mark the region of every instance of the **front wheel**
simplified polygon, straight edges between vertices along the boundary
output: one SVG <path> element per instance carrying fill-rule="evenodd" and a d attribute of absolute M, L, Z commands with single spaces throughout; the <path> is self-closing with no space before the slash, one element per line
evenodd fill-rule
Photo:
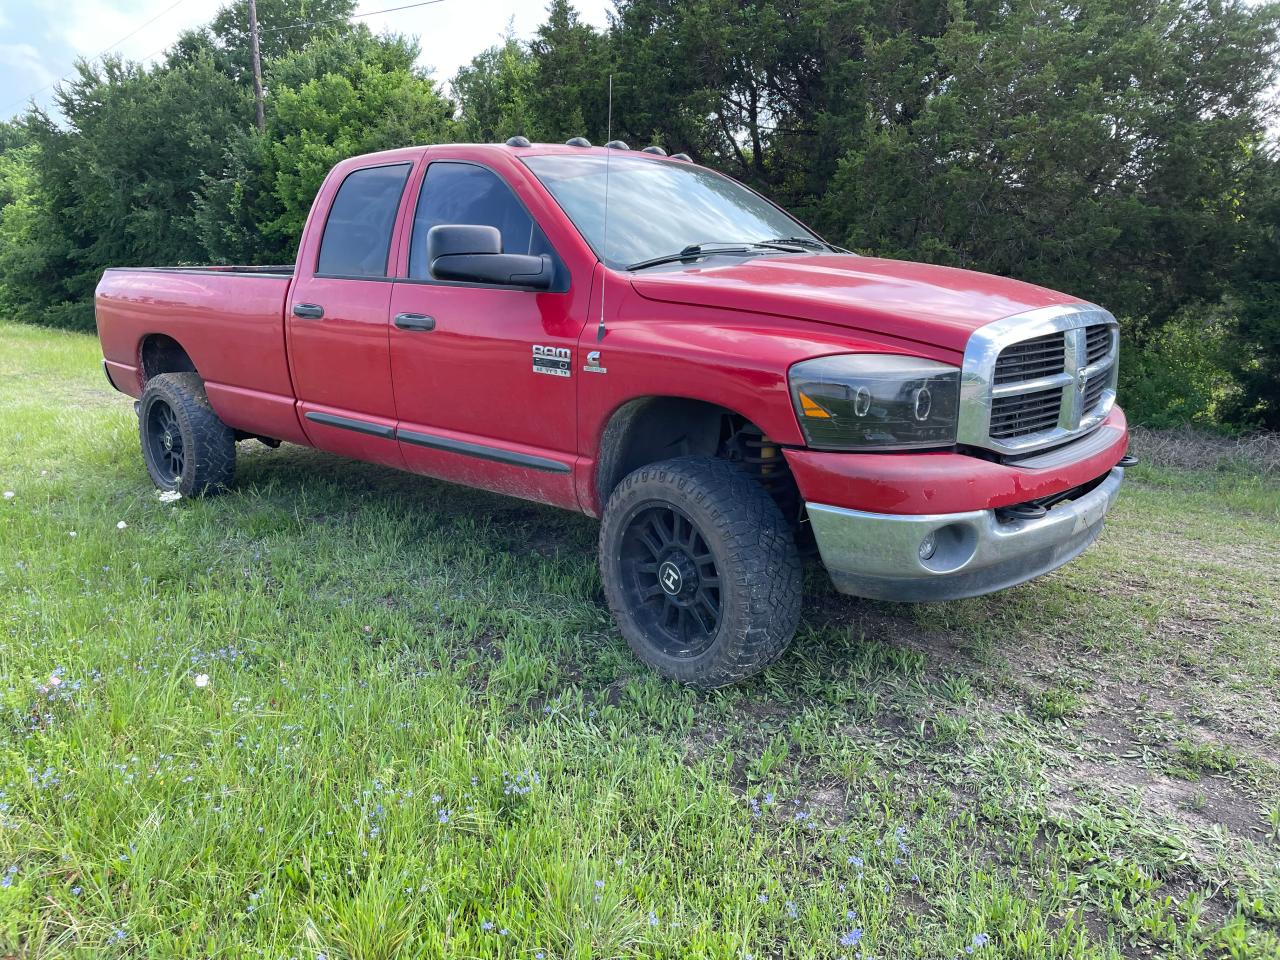
<path fill-rule="evenodd" d="M 179 492 L 185 496 L 215 494 L 230 485 L 235 470 L 235 433 L 220 420 L 209 404 L 201 378 L 196 373 L 168 373 L 154 376 L 147 382 L 138 410 L 142 451 L 148 472 L 156 486 L 162 490 Z"/>
<path fill-rule="evenodd" d="M 712 688 L 734 683 L 763 669 L 779 657 L 791 641 L 799 619 L 801 599 L 801 564 L 791 531 L 772 497 L 742 469 L 728 461 L 689 457 L 673 459 L 641 467 L 622 480 L 607 502 L 600 534 L 600 562 L 606 598 L 622 632 L 637 656 L 664 676 L 693 686 Z"/>

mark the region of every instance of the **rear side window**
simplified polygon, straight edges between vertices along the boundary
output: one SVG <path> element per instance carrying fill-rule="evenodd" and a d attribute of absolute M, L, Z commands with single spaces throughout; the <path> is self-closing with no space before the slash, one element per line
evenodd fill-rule
<path fill-rule="evenodd" d="M 401 195 L 410 170 L 411 164 L 399 164 L 355 170 L 345 178 L 330 209 L 322 238 L 317 268 L 317 274 L 356 277 L 385 277 L 392 233 Z"/>
<path fill-rule="evenodd" d="M 555 262 L 558 275 L 561 268 L 549 241 L 504 180 L 489 169 L 469 163 L 437 161 L 429 165 L 416 208 L 411 243 L 409 277 L 416 279 L 430 279 L 426 238 L 430 229 L 437 225 L 482 225 L 496 227 L 502 235 L 502 253 L 537 255 L 549 254 Z"/>

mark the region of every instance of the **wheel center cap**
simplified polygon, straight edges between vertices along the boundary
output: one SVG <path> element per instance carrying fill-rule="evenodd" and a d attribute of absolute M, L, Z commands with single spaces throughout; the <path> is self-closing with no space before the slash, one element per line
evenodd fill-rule
<path fill-rule="evenodd" d="M 163 444 L 166 450 L 172 450 L 173 444 L 173 438 L 170 432 L 166 432 L 163 437 Z"/>
<path fill-rule="evenodd" d="M 668 560 L 661 564 L 658 571 L 658 578 L 664 592 L 670 596 L 677 596 L 681 591 L 683 584 L 683 577 L 679 568 L 674 562 Z"/>

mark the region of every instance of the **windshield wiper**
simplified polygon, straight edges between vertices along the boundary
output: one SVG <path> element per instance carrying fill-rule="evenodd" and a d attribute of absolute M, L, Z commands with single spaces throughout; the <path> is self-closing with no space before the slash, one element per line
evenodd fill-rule
<path fill-rule="evenodd" d="M 787 237 L 785 238 L 775 238 L 764 242 L 778 245 L 785 244 L 796 245 L 808 248 L 828 250 L 834 252 L 845 252 L 840 248 L 827 242 L 808 237 Z"/>
<path fill-rule="evenodd" d="M 790 241 L 745 241 L 741 242 L 707 242 L 690 244 L 677 253 L 665 255 L 635 262 L 625 267 L 629 271 L 633 271 L 664 264 L 694 259 L 712 254 L 750 254 L 757 248 L 780 250 L 786 252 L 801 252 L 794 248 L 800 244 Z"/>

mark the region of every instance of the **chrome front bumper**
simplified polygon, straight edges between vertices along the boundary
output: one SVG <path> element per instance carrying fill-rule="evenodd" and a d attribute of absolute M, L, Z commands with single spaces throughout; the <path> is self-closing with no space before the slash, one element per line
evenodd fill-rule
<path fill-rule="evenodd" d="M 1019 584 L 1052 570 L 1075 558 L 1096 539 L 1123 480 L 1124 469 L 1115 467 L 1098 486 L 1080 498 L 1056 506 L 1038 519 L 1001 521 L 992 509 L 951 514 L 921 515 L 878 514 L 808 502 L 807 509 L 823 562 L 838 591 L 868 598 L 905 601 L 947 600 L 981 595 Z M 921 543 L 931 534 L 936 545 L 931 557 L 921 559 Z"/>

